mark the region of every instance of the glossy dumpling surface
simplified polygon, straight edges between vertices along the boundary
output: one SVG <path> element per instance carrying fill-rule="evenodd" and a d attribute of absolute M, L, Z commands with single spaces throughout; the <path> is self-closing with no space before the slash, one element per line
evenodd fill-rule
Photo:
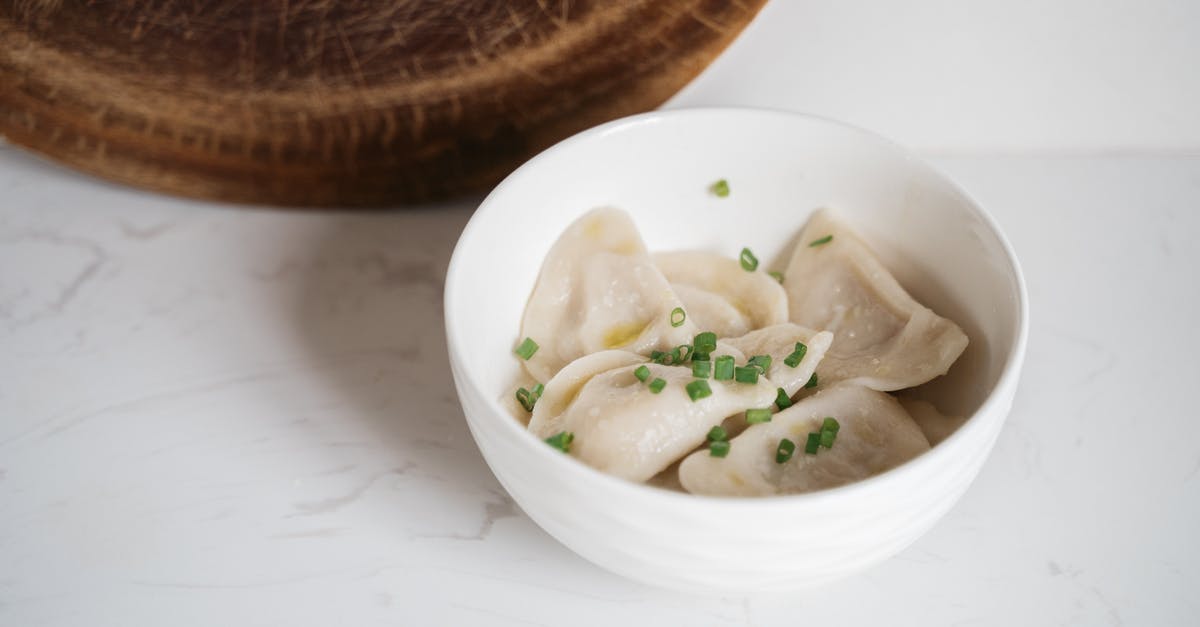
<path fill-rule="evenodd" d="M 546 382 L 567 363 L 586 354 L 613 348 L 642 353 L 655 349 L 664 350 L 691 341 L 696 329 L 689 320 L 677 328 L 670 324 L 671 311 L 682 304 L 651 259 L 633 223 L 625 212 L 614 209 L 597 209 L 586 214 L 571 224 L 554 244 L 547 255 L 526 309 L 522 325 L 522 335 L 538 343 L 539 349 L 524 365 L 535 379 Z"/>
<path fill-rule="evenodd" d="M 653 254 L 654 261 L 683 302 L 686 311 L 699 330 L 715 332 L 719 337 L 740 336 L 752 330 L 788 321 L 787 297 L 781 285 L 769 275 L 760 271 L 745 271 L 738 260 L 707 252 L 668 252 Z"/>
<path fill-rule="evenodd" d="M 770 422 L 752 425 L 732 440 L 730 450 L 725 458 L 712 457 L 705 451 L 694 452 L 680 464 L 679 481 L 687 491 L 697 494 L 721 496 L 764 496 L 801 493 L 843 485 L 869 477 L 899 465 L 929 449 L 929 445 L 917 424 L 890 395 L 857 385 L 843 384 L 824 389 L 774 416 Z M 837 418 L 841 426 L 832 448 L 821 448 L 816 455 L 805 454 L 804 449 L 808 434 L 819 429 L 826 416 Z M 782 437 L 796 443 L 796 451 L 789 461 L 776 463 L 776 450 Z"/>
<path fill-rule="evenodd" d="M 825 209 L 814 214 L 804 230 L 785 273 L 784 286 L 788 296 L 790 321 L 812 328 L 831 331 L 834 335 L 833 343 L 817 370 L 821 382 L 850 381 L 879 390 L 897 390 L 918 385 L 945 373 L 967 346 L 967 337 L 958 326 L 917 302 L 906 292 L 857 235 Z M 809 244 L 830 236 L 831 240 L 815 247 Z"/>
<path fill-rule="evenodd" d="M 691 367 L 645 364 L 651 371 L 648 381 L 662 377 L 668 384 L 658 393 L 652 392 L 649 386 L 635 377 L 634 371 L 646 359 L 624 351 L 604 351 L 575 360 L 546 384 L 544 394 L 536 405 L 528 429 L 543 440 L 565 430 L 574 434 L 570 454 L 598 470 L 637 482 L 648 480 L 703 443 L 709 430 L 728 416 L 751 408 L 769 406 L 775 397 L 775 388 L 764 378 L 753 384 L 708 380 L 712 395 L 693 402 L 684 387 L 694 380 Z"/>
<path fill-rule="evenodd" d="M 725 342 L 737 349 L 749 358 L 756 355 L 768 355 L 772 357 L 771 366 L 767 373 L 768 378 L 779 387 L 783 388 L 789 397 L 794 396 L 809 380 L 833 342 L 833 334 L 825 331 L 816 331 L 791 323 L 784 323 L 766 327 L 735 338 L 726 338 Z M 806 345 L 805 355 L 795 367 L 788 366 L 784 360 L 794 351 L 797 341 Z"/>

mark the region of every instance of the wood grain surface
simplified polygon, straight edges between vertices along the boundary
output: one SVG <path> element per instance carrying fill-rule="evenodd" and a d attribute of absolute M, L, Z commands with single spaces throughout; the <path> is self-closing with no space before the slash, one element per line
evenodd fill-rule
<path fill-rule="evenodd" d="M 76 168 L 129 184 L 182 195 L 227 201 L 304 206 L 377 206 L 426 201 L 487 188 L 533 154 L 568 135 L 607 120 L 657 107 L 703 69 L 757 13 L 764 1 L 668 0 L 619 2 L 591 0 L 484 1 L 394 0 L 387 2 L 319 0 L 0 0 L 0 136 Z"/>

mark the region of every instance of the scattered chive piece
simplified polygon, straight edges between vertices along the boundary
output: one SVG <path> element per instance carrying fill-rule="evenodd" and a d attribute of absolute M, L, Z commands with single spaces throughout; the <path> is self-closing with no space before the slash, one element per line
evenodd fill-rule
<path fill-rule="evenodd" d="M 823 430 L 819 434 L 819 442 L 821 446 L 827 449 L 831 448 L 832 445 L 836 436 L 836 432 Z"/>
<path fill-rule="evenodd" d="M 728 439 L 728 435 L 725 429 L 720 425 L 716 425 L 711 428 L 705 437 L 709 441 L 724 441 Z"/>
<path fill-rule="evenodd" d="M 801 342 L 797 342 L 795 345 L 795 349 L 788 357 L 784 359 L 784 363 L 791 368 L 797 367 L 807 353 L 807 346 Z"/>
<path fill-rule="evenodd" d="M 710 377 L 712 372 L 712 362 L 709 360 L 705 360 L 693 359 L 692 364 L 692 372 L 694 377 L 697 378 L 706 379 Z"/>
<path fill-rule="evenodd" d="M 696 379 L 686 385 L 686 391 L 693 402 L 712 395 L 712 392 L 706 380 L 700 379 Z"/>
<path fill-rule="evenodd" d="M 527 412 L 532 412 L 535 406 L 537 399 L 531 391 L 521 386 L 516 392 L 515 395 L 518 401 Z"/>
<path fill-rule="evenodd" d="M 646 365 L 642 365 L 634 370 L 634 376 L 640 381 L 645 382 L 649 377 L 651 373 L 649 369 Z"/>
<path fill-rule="evenodd" d="M 711 359 L 710 353 L 693 350 L 691 357 L 692 361 L 710 361 Z"/>
<path fill-rule="evenodd" d="M 694 355 L 694 349 L 692 345 L 683 344 L 676 347 L 672 350 L 671 354 L 674 364 L 682 364 Z"/>
<path fill-rule="evenodd" d="M 525 360 L 530 359 L 537 351 L 539 347 L 537 343 L 527 336 L 514 351 L 518 356 Z"/>
<path fill-rule="evenodd" d="M 647 385 L 652 393 L 657 394 L 661 392 L 665 388 L 666 384 L 665 380 L 661 378 L 656 378 Z"/>
<path fill-rule="evenodd" d="M 793 404 L 790 398 L 783 388 L 777 388 L 777 396 L 775 402 L 776 406 L 781 410 L 788 408 Z"/>
<path fill-rule="evenodd" d="M 733 355 L 722 355 L 717 357 L 717 361 L 713 363 L 713 378 L 719 381 L 727 381 L 733 378 Z"/>
<path fill-rule="evenodd" d="M 540 397 L 544 391 L 544 385 L 541 383 L 536 383 L 530 390 L 531 394 L 536 397 Z"/>
<path fill-rule="evenodd" d="M 772 363 L 772 357 L 769 355 L 756 355 L 748 359 L 747 366 L 752 366 L 758 368 L 761 374 L 766 375 Z"/>
<path fill-rule="evenodd" d="M 743 269 L 747 271 L 754 271 L 758 266 L 759 261 L 751 251 L 749 248 L 742 248 L 739 258 L 740 263 Z"/>
<path fill-rule="evenodd" d="M 747 423 L 752 424 L 770 422 L 772 417 L 772 414 L 769 408 L 763 408 L 761 409 L 748 409 L 745 413 Z"/>
<path fill-rule="evenodd" d="M 818 376 L 816 372 L 814 372 L 808 381 L 804 386 L 804 388 L 815 388 L 818 384 Z"/>
<path fill-rule="evenodd" d="M 834 417 L 825 417 L 821 427 L 821 432 L 830 431 L 836 434 L 840 429 L 840 424 Z"/>
<path fill-rule="evenodd" d="M 727 197 L 730 193 L 729 185 L 726 179 L 720 179 L 711 185 L 709 189 L 715 195 L 722 198 Z"/>
<path fill-rule="evenodd" d="M 735 368 L 734 380 L 740 383 L 754 384 L 758 382 L 759 370 L 755 367 L 751 366 L 741 367 L 740 366 Z"/>
<path fill-rule="evenodd" d="M 651 361 L 657 364 L 664 365 L 671 365 L 672 354 L 666 352 L 655 350 L 651 352 L 650 357 Z"/>
<path fill-rule="evenodd" d="M 726 457 L 730 449 L 731 444 L 727 441 L 714 441 L 709 443 L 710 456 L 721 458 Z"/>
<path fill-rule="evenodd" d="M 767 273 L 774 278 L 780 283 L 783 283 L 784 279 L 784 275 L 780 272 L 776 271 L 771 271 Z"/>
<path fill-rule="evenodd" d="M 823 245 L 828 243 L 833 240 L 833 236 L 834 235 L 830 234 L 809 243 L 808 247 L 815 247 Z"/>
<path fill-rule="evenodd" d="M 571 444 L 574 438 L 573 432 L 563 431 L 547 438 L 544 441 L 553 447 L 560 450 L 565 453 L 569 452 Z"/>
<path fill-rule="evenodd" d="M 693 342 L 693 350 L 698 353 L 711 353 L 715 351 L 717 338 L 715 332 L 703 332 L 696 335 Z"/>
<path fill-rule="evenodd" d="M 670 322 L 672 327 L 678 327 L 682 326 L 686 319 L 686 313 L 682 307 L 675 307 L 670 314 Z"/>
<path fill-rule="evenodd" d="M 818 432 L 808 433 L 805 449 L 806 454 L 814 455 L 817 453 L 820 446 L 820 435 Z"/>
<path fill-rule="evenodd" d="M 796 446 L 794 442 L 786 438 L 781 439 L 777 448 L 775 460 L 778 465 L 786 462 L 793 456 Z"/>

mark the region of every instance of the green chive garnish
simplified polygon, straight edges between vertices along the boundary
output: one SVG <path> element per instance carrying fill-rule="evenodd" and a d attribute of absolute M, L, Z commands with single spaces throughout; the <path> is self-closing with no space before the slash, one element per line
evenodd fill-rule
<path fill-rule="evenodd" d="M 675 307 L 670 314 L 670 323 L 672 327 L 678 327 L 682 326 L 686 319 L 686 313 L 682 307 Z"/>
<path fill-rule="evenodd" d="M 725 429 L 720 425 L 716 425 L 711 428 L 705 437 L 709 441 L 724 441 L 728 439 L 728 435 Z"/>
<path fill-rule="evenodd" d="M 751 424 L 771 422 L 772 414 L 769 408 L 764 408 L 760 409 L 748 409 L 745 414 L 747 423 Z"/>
<path fill-rule="evenodd" d="M 700 379 L 695 379 L 686 385 L 686 391 L 693 402 L 706 397 L 711 396 L 712 392 L 706 380 Z"/>
<path fill-rule="evenodd" d="M 788 408 L 793 404 L 790 398 L 783 388 L 777 388 L 777 396 L 775 402 L 776 406 L 781 410 Z"/>
<path fill-rule="evenodd" d="M 820 435 L 817 431 L 812 433 L 808 434 L 805 449 L 806 454 L 814 455 L 817 453 L 820 446 Z"/>
<path fill-rule="evenodd" d="M 664 365 L 672 365 L 672 354 L 667 352 L 655 350 L 650 353 L 650 358 L 653 363 Z"/>
<path fill-rule="evenodd" d="M 815 388 L 818 384 L 818 376 L 815 371 L 810 377 L 810 378 L 804 387 L 807 388 Z"/>
<path fill-rule="evenodd" d="M 830 431 L 836 434 L 840 429 L 840 424 L 834 417 L 824 417 L 821 428 L 821 432 Z"/>
<path fill-rule="evenodd" d="M 801 342 L 796 342 L 794 351 L 789 356 L 785 358 L 784 363 L 791 368 L 797 367 L 803 359 L 807 351 L 807 346 Z"/>
<path fill-rule="evenodd" d="M 709 189 L 715 195 L 722 198 L 727 197 L 730 193 L 729 183 L 724 179 L 720 179 L 711 185 Z"/>
<path fill-rule="evenodd" d="M 531 394 L 536 398 L 540 398 L 540 397 L 544 391 L 544 385 L 541 383 L 536 383 L 530 390 Z"/>
<path fill-rule="evenodd" d="M 735 364 L 734 357 L 727 355 L 717 356 L 714 365 L 713 379 L 717 380 L 731 380 L 734 378 Z"/>
<path fill-rule="evenodd" d="M 676 347 L 672 350 L 671 355 L 674 364 L 681 364 L 688 360 L 693 355 L 694 351 L 693 346 L 685 344 Z"/>
<path fill-rule="evenodd" d="M 747 365 L 755 367 L 759 370 L 761 374 L 766 375 L 772 363 L 772 359 L 770 355 L 755 355 L 748 360 Z"/>
<path fill-rule="evenodd" d="M 783 283 L 784 279 L 784 275 L 780 272 L 776 271 L 769 271 L 768 274 L 774 278 L 780 283 Z"/>
<path fill-rule="evenodd" d="M 742 248 L 739 258 L 740 263 L 743 269 L 747 271 L 754 271 L 758 265 L 758 260 L 749 248 Z"/>
<path fill-rule="evenodd" d="M 525 360 L 530 359 L 537 351 L 539 347 L 537 343 L 527 336 L 514 351 L 518 356 Z"/>
<path fill-rule="evenodd" d="M 740 367 L 741 366 L 735 368 L 734 380 L 740 383 L 756 384 L 758 380 L 759 372 L 758 368 L 752 366 Z"/>
<path fill-rule="evenodd" d="M 651 373 L 649 368 L 645 365 L 642 365 L 633 371 L 636 378 L 640 381 L 645 382 L 649 377 Z"/>
<path fill-rule="evenodd" d="M 710 456 L 721 458 L 726 457 L 730 449 L 730 442 L 726 441 L 714 441 L 709 443 Z"/>
<path fill-rule="evenodd" d="M 815 240 L 809 243 L 808 247 L 815 247 L 823 245 L 828 243 L 833 240 L 833 235 L 831 234 Z"/>
<path fill-rule="evenodd" d="M 693 359 L 692 364 L 692 373 L 695 378 L 706 379 L 710 377 L 712 372 L 712 362 L 709 360 L 703 360 Z"/>
<path fill-rule="evenodd" d="M 836 436 L 836 432 L 823 430 L 819 434 L 819 442 L 821 446 L 827 449 L 831 448 L 832 445 Z"/>
<path fill-rule="evenodd" d="M 657 394 L 661 392 L 665 387 L 667 382 L 661 378 L 656 378 L 647 385 L 652 393 Z"/>
<path fill-rule="evenodd" d="M 716 346 L 717 338 L 715 332 L 703 332 L 696 335 L 693 342 L 693 350 L 697 353 L 704 353 L 709 354 L 716 350 Z"/>
<path fill-rule="evenodd" d="M 515 393 L 516 398 L 526 411 L 532 412 L 535 406 L 537 398 L 531 391 L 521 386 Z"/>
<path fill-rule="evenodd" d="M 574 437 L 572 432 L 563 431 L 543 440 L 548 444 L 555 448 L 560 450 L 565 453 L 568 453 Z"/>
<path fill-rule="evenodd" d="M 794 442 L 786 438 L 780 440 L 777 448 L 775 460 L 778 465 L 786 462 L 791 459 L 794 453 L 796 446 Z"/>

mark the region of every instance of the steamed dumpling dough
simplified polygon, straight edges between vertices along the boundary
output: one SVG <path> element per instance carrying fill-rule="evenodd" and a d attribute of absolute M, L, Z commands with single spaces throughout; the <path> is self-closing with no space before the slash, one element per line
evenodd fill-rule
<path fill-rule="evenodd" d="M 668 384 L 659 394 L 652 393 L 648 385 L 635 377 L 634 370 L 646 359 L 623 351 L 604 351 L 580 358 L 565 367 L 545 385 L 545 392 L 536 405 L 528 429 L 543 440 L 565 430 L 574 434 L 569 454 L 603 472 L 637 482 L 648 480 L 703 443 L 709 430 L 728 416 L 750 408 L 770 406 L 775 396 L 775 387 L 764 378 L 753 384 L 708 380 L 712 395 L 692 402 L 684 387 L 694 379 L 690 367 L 646 364 L 652 373 L 647 381 L 662 377 Z"/>
<path fill-rule="evenodd" d="M 777 281 L 764 272 L 749 272 L 743 269 L 738 260 L 707 252 L 669 252 L 653 254 L 653 260 L 684 304 L 688 316 L 700 331 L 713 331 L 720 337 L 740 336 L 752 330 L 787 321 L 787 295 Z"/>
<path fill-rule="evenodd" d="M 900 397 L 899 401 L 904 408 L 918 425 L 931 445 L 937 445 L 960 427 L 966 420 L 966 416 L 950 416 L 942 414 L 932 403 L 922 400 Z"/>
<path fill-rule="evenodd" d="M 851 381 L 878 390 L 887 391 L 913 387 L 946 373 L 966 347 L 968 339 L 958 326 L 915 301 L 899 284 L 856 234 L 825 210 L 815 213 L 802 233 L 785 275 L 784 286 L 789 299 L 790 320 L 805 326 L 834 332 L 834 342 L 817 369 L 820 382 Z M 830 235 L 834 238 L 828 243 L 813 247 L 809 243 Z"/>
<path fill-rule="evenodd" d="M 680 482 L 690 493 L 719 496 L 765 496 L 808 492 L 851 483 L 893 468 L 929 449 L 929 445 L 920 429 L 895 399 L 887 394 L 853 384 L 841 384 L 823 390 L 774 415 L 770 422 L 752 425 L 731 441 L 731 446 L 726 458 L 713 457 L 706 451 L 699 451 L 685 458 L 679 469 Z M 821 448 L 815 456 L 804 452 L 808 433 L 819 430 L 826 416 L 836 417 L 841 426 L 831 449 Z M 797 444 L 791 460 L 780 464 L 775 461 L 777 447 L 783 437 Z"/>
<path fill-rule="evenodd" d="M 598 351 L 618 348 L 632 352 L 644 353 L 690 343 L 696 331 L 690 320 L 677 328 L 670 324 L 670 312 L 683 305 L 653 262 L 627 213 L 614 209 L 595 209 L 568 226 L 547 255 L 526 309 L 522 325 L 522 336 L 532 338 L 540 348 L 524 366 L 537 381 L 547 381 L 567 363 L 581 356 Z"/>
<path fill-rule="evenodd" d="M 794 396 L 809 380 L 833 341 L 833 334 L 826 331 L 814 331 L 789 322 L 766 327 L 736 338 L 728 338 L 723 341 L 749 357 L 766 354 L 771 356 L 771 366 L 767 373 L 768 378 L 779 387 L 783 388 L 789 397 Z M 803 342 L 807 347 L 806 354 L 795 368 L 786 365 L 784 361 L 794 350 L 797 342 Z"/>

